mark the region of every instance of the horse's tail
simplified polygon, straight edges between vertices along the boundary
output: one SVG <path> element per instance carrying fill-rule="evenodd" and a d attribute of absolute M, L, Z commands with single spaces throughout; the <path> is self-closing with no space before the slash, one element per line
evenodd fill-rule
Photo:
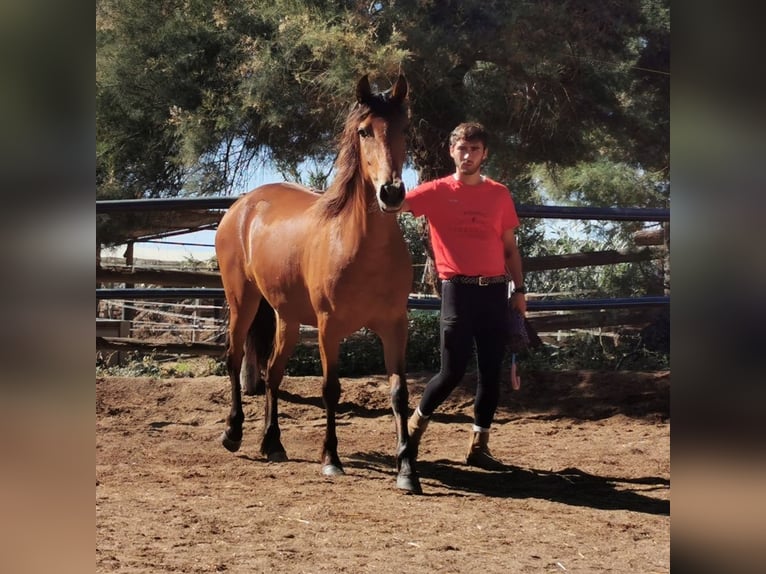
<path fill-rule="evenodd" d="M 248 344 L 258 356 L 259 362 L 268 360 L 273 350 L 276 330 L 276 321 L 275 312 L 265 298 L 262 298 L 257 312 L 251 324 L 247 334 Z M 230 334 L 228 329 L 224 329 L 222 336 L 219 336 L 219 341 L 223 338 L 224 352 L 224 357 L 228 349 L 230 342 Z M 223 309 L 223 324 L 228 325 L 230 318 L 230 307 L 228 302 L 224 302 Z M 263 364 L 263 370 L 265 370 L 265 362 Z"/>
<path fill-rule="evenodd" d="M 276 328 L 276 318 L 274 308 L 262 297 L 257 313 L 248 331 L 248 344 L 256 353 L 259 368 L 265 372 L 268 361 L 273 351 Z"/>
<path fill-rule="evenodd" d="M 263 395 L 266 390 L 266 382 L 269 360 L 273 351 L 276 328 L 276 320 L 274 310 L 263 297 L 255 316 L 248 330 L 246 338 L 244 363 L 240 372 L 241 380 L 246 394 Z"/>

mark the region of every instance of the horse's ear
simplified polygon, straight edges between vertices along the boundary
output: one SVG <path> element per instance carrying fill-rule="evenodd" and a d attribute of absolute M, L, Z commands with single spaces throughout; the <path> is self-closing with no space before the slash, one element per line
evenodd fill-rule
<path fill-rule="evenodd" d="M 364 76 L 360 78 L 357 84 L 356 91 L 356 98 L 359 103 L 363 103 L 367 102 L 371 98 L 372 94 L 369 82 L 368 75 L 364 75 Z"/>
<path fill-rule="evenodd" d="M 400 74 L 394 87 L 393 88 L 391 98 L 394 102 L 400 103 L 404 100 L 407 95 L 408 89 L 408 84 L 406 79 L 404 75 Z"/>

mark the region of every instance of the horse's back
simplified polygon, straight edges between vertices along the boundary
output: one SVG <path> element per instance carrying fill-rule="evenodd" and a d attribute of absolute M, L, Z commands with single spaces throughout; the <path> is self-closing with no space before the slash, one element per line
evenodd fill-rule
<path fill-rule="evenodd" d="M 273 183 L 260 186 L 243 195 L 234 202 L 221 219 L 216 236 L 216 250 L 231 250 L 238 246 L 241 250 L 248 252 L 253 241 L 259 242 L 263 240 L 268 242 L 284 223 L 294 227 L 296 222 L 306 217 L 311 207 L 320 196 L 308 188 L 294 183 Z"/>
<path fill-rule="evenodd" d="M 321 195 L 303 186 L 291 183 L 265 184 L 256 188 L 241 197 L 231 206 L 220 223 L 216 237 L 216 247 L 220 264 L 222 258 L 232 261 L 228 268 L 238 268 L 241 272 L 234 280 L 254 283 L 272 307 L 278 310 L 283 318 L 297 320 L 306 324 L 316 324 L 305 282 L 303 263 L 306 257 L 306 250 L 311 241 L 312 230 L 316 230 L 313 206 Z"/>
<path fill-rule="evenodd" d="M 316 202 L 320 195 L 308 188 L 298 184 L 285 182 L 265 184 L 258 187 L 243 195 L 234 202 L 224 217 L 231 213 L 235 216 L 242 216 L 242 212 L 248 212 L 257 207 L 263 213 L 267 211 L 275 211 L 279 217 L 286 217 L 304 211 Z"/>

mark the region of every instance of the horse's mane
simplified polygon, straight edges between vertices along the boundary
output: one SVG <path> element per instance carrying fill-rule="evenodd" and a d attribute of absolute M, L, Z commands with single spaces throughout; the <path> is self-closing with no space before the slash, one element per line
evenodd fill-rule
<path fill-rule="evenodd" d="M 320 200 L 323 214 L 327 218 L 338 217 L 349 204 L 349 200 L 353 198 L 358 188 L 356 178 L 360 176 L 360 154 L 359 137 L 357 130 L 358 124 L 371 114 L 384 117 L 393 117 L 398 114 L 406 115 L 407 111 L 406 104 L 392 101 L 391 96 L 392 89 L 381 93 L 374 94 L 364 101 L 355 103 L 346 119 L 343 131 L 340 136 L 338 147 L 338 156 L 334 164 L 335 176 L 327 191 L 323 194 Z"/>

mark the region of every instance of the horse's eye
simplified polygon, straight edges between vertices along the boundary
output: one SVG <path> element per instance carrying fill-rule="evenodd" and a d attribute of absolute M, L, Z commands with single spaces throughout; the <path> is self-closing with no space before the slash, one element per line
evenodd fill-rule
<path fill-rule="evenodd" d="M 372 136 L 372 132 L 369 128 L 363 127 L 358 129 L 358 133 L 362 138 L 366 138 Z"/>

